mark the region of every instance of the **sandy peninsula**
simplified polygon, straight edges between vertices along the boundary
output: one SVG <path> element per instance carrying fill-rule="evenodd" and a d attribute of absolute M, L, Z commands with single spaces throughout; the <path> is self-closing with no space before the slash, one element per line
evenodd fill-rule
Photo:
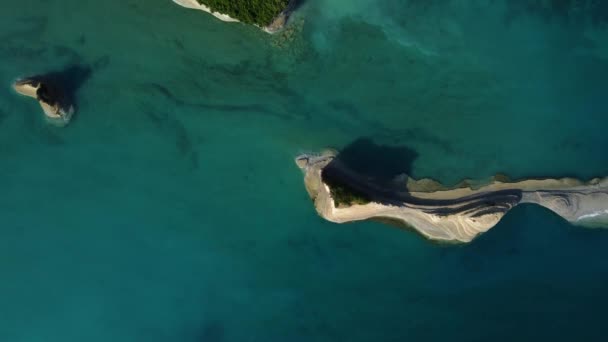
<path fill-rule="evenodd" d="M 403 179 L 402 184 L 379 184 L 351 170 L 337 159 L 335 151 L 327 151 L 318 155 L 306 154 L 296 157 L 296 164 L 303 170 L 306 189 L 313 200 L 317 212 L 325 219 L 338 223 L 366 220 L 385 221 L 412 228 L 429 239 L 446 242 L 469 242 L 477 236 L 495 226 L 508 211 L 520 203 L 532 203 L 548 208 L 571 223 L 579 225 L 608 227 L 608 178 L 594 179 L 586 183 L 572 178 L 554 179 L 532 179 L 512 182 L 503 177 L 496 177 L 485 183 L 466 181 L 453 188 L 447 188 L 434 181 L 426 179 L 421 180 Z M 336 186 L 354 193 L 345 201 L 336 200 Z"/>

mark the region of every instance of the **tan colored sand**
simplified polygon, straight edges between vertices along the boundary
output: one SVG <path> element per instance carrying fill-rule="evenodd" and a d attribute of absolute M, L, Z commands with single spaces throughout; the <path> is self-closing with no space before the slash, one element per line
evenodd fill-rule
<path fill-rule="evenodd" d="M 37 99 L 37 89 L 39 88 L 39 84 L 34 85 L 29 83 L 24 83 L 17 81 L 13 86 L 14 90 L 19 94 Z"/>

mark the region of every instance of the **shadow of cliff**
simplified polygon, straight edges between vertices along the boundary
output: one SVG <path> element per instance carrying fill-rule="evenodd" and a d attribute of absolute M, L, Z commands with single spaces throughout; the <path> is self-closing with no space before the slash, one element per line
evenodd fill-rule
<path fill-rule="evenodd" d="M 347 146 L 328 164 L 323 169 L 321 175 L 323 182 L 330 186 L 335 205 L 343 204 L 366 203 L 371 201 L 387 205 L 401 206 L 405 204 L 424 206 L 423 211 L 443 216 L 465 212 L 475 216 L 479 216 L 499 212 L 504 213 L 521 200 L 521 190 L 515 189 L 509 189 L 475 193 L 457 198 L 438 199 L 415 197 L 410 194 L 407 188 L 407 175 L 411 175 L 413 162 L 418 156 L 417 152 L 407 147 L 401 146 L 387 146 L 379 145 L 367 138 L 360 138 Z"/>
<path fill-rule="evenodd" d="M 334 160 L 344 165 L 361 175 L 373 180 L 375 183 L 384 184 L 391 182 L 398 176 L 404 174 L 411 175 L 413 168 L 413 163 L 419 155 L 415 150 L 405 146 L 391 146 L 378 144 L 369 138 L 359 138 L 354 141 L 342 149 Z"/>
<path fill-rule="evenodd" d="M 405 181 L 395 181 L 398 176 L 411 173 L 414 160 L 419 156 L 417 152 L 405 146 L 390 146 L 378 144 L 366 137 L 357 139 L 343 148 L 323 170 L 322 175 L 322 180 L 332 188 L 332 195 L 337 202 L 364 202 L 373 201 L 386 204 L 399 204 L 402 199 L 396 192 L 406 191 Z"/>
<path fill-rule="evenodd" d="M 539 0 L 530 0 L 526 1 L 512 1 L 506 2 L 505 22 L 511 24 L 515 18 L 524 16 L 531 17 L 537 17 L 548 22 L 558 22 L 564 25 L 572 23 L 583 18 L 587 20 L 587 24 L 592 26 L 600 26 L 608 22 L 608 1 L 584 0 L 551 0 L 547 1 Z"/>
<path fill-rule="evenodd" d="M 93 69 L 90 66 L 81 64 L 75 64 L 58 71 L 51 72 L 33 77 L 31 78 L 34 79 L 39 80 L 50 87 L 59 91 L 61 95 L 60 101 L 66 104 L 72 104 L 76 110 L 77 104 L 76 95 L 78 91 L 86 82 L 91 77 Z"/>
<path fill-rule="evenodd" d="M 297 10 L 305 4 L 308 0 L 292 0 L 292 2 L 290 6 L 290 11 L 292 11 L 292 12 Z"/>

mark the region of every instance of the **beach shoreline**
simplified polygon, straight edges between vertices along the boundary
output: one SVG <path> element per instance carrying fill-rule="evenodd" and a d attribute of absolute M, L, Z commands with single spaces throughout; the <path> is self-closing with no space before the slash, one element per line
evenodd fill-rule
<path fill-rule="evenodd" d="M 187 8 L 200 10 L 208 13 L 212 15 L 222 21 L 227 22 L 241 22 L 234 18 L 233 18 L 226 14 L 221 13 L 212 11 L 209 7 L 202 4 L 195 0 L 173 0 L 173 2 L 183 7 Z"/>
<path fill-rule="evenodd" d="M 265 26 L 253 25 L 261 29 L 265 32 L 272 34 L 278 32 L 286 26 L 288 20 L 296 5 L 296 0 L 291 0 L 286 8 L 273 19 L 271 23 Z M 225 22 L 241 22 L 241 21 L 226 14 L 212 11 L 208 6 L 200 3 L 196 0 L 173 0 L 173 2 L 182 7 L 204 11 L 212 15 L 218 19 Z"/>

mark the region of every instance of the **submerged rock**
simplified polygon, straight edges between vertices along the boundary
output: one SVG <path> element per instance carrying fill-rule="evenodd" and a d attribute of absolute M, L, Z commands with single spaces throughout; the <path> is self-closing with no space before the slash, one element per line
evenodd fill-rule
<path fill-rule="evenodd" d="M 74 108 L 63 92 L 60 86 L 42 77 L 32 77 L 18 80 L 12 85 L 16 92 L 23 95 L 37 99 L 43 110 L 45 117 L 48 122 L 57 126 L 66 126 L 70 121 L 74 112 Z"/>

